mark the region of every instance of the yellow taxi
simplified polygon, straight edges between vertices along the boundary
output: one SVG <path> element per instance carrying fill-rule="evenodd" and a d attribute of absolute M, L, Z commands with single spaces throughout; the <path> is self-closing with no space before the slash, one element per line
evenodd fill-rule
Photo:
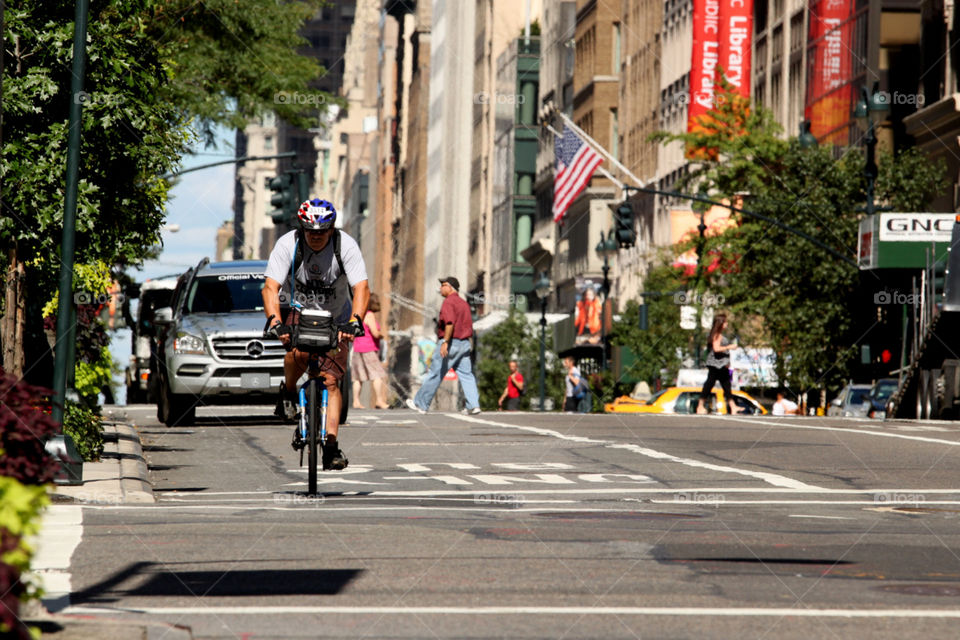
<path fill-rule="evenodd" d="M 668 387 L 654 394 L 647 401 L 637 400 L 625 395 L 615 399 L 613 403 L 605 403 L 605 412 L 618 413 L 659 413 L 696 414 L 701 389 L 694 387 Z M 731 399 L 736 415 L 763 415 L 769 412 L 747 393 L 734 389 Z M 708 409 L 712 413 L 717 413 L 718 406 L 720 414 L 726 414 L 726 404 L 723 400 L 723 390 L 715 385 Z"/>

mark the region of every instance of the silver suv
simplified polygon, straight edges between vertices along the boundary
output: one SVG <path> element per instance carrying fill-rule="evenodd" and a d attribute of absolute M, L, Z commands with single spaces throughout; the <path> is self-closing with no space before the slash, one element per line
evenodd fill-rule
<path fill-rule="evenodd" d="M 155 322 L 163 327 L 162 338 L 158 340 L 159 382 L 157 418 L 169 426 L 193 424 L 197 405 L 229 401 L 272 404 L 283 376 L 284 346 L 277 340 L 263 338 L 264 316 L 261 292 L 267 261 L 240 261 L 211 263 L 205 258 L 199 265 L 179 277 L 170 307 L 156 310 Z"/>

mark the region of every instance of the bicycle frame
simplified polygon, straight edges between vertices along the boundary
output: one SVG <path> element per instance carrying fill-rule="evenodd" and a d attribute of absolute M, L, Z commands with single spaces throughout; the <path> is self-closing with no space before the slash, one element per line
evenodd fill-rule
<path fill-rule="evenodd" d="M 308 495 L 315 495 L 317 491 L 317 468 L 319 459 L 326 437 L 327 413 L 329 392 L 319 372 L 318 361 L 314 358 L 310 358 L 308 365 L 308 380 L 299 388 L 298 403 L 300 407 L 300 435 L 308 451 Z M 321 387 L 319 402 L 317 396 L 317 385 Z M 300 464 L 302 465 L 303 449 L 301 449 Z"/>

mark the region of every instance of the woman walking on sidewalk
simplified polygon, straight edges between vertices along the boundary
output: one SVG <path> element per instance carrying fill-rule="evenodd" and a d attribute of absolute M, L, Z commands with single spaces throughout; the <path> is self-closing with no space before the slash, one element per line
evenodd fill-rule
<path fill-rule="evenodd" d="M 363 320 L 365 335 L 355 339 L 353 348 L 352 367 L 354 377 L 353 384 L 353 408 L 358 409 L 366 408 L 360 404 L 360 395 L 363 382 L 370 381 L 373 388 L 372 401 L 376 409 L 389 409 L 386 384 L 388 376 L 379 358 L 380 346 L 383 335 L 376 314 L 380 310 L 379 299 L 376 293 L 371 293 L 367 312 Z"/>

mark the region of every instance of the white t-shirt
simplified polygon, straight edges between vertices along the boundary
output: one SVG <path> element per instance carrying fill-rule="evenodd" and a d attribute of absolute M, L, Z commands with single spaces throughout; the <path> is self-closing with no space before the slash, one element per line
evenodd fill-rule
<path fill-rule="evenodd" d="M 788 399 L 784 398 L 774 403 L 772 410 L 772 415 L 782 416 L 797 410 L 798 405 Z"/>
<path fill-rule="evenodd" d="M 572 374 L 575 378 L 582 379 L 581 373 L 578 367 L 574 366 L 568 371 L 568 375 L 565 377 L 566 393 L 566 397 L 572 397 L 575 395 L 574 392 L 575 387 L 569 376 Z"/>
<path fill-rule="evenodd" d="M 297 273 L 298 283 L 306 281 L 318 281 L 331 286 L 341 274 L 334 252 L 334 235 L 330 240 L 322 251 L 314 253 L 307 244 L 299 248 L 303 260 Z M 270 255 L 264 275 L 282 284 L 281 300 L 288 299 L 291 288 L 290 280 L 298 234 L 295 229 L 280 237 Z M 349 319 L 351 308 L 350 298 L 344 286 L 334 294 L 312 295 L 298 284 L 296 296 L 304 308 L 327 310 L 334 314 L 337 322 L 344 322 Z M 359 247 L 354 239 L 344 232 L 338 230 L 340 237 L 340 252 L 347 283 L 351 288 L 368 279 L 364 261 Z"/>

